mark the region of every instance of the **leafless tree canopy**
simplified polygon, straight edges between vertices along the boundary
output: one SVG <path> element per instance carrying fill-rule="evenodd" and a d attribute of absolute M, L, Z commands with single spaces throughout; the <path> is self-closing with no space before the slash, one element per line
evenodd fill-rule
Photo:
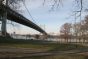
<path fill-rule="evenodd" d="M 67 38 L 65 37 L 71 38 L 68 36 L 75 37 L 75 39 L 82 39 L 87 40 L 88 36 L 88 14 L 84 19 L 79 22 L 78 22 L 75 24 L 69 25 L 71 24 L 67 23 L 63 24 L 60 31 L 61 35 L 63 35 L 63 39 L 64 37 Z M 80 22 L 81 22 L 81 23 L 80 24 Z M 71 27 L 70 28 L 70 26 L 71 26 Z"/>

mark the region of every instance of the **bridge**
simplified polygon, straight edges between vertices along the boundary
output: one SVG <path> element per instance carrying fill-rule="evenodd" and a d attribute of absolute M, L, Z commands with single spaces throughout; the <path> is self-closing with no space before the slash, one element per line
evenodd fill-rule
<path fill-rule="evenodd" d="M 39 26 L 32 22 L 33 22 L 26 18 L 22 15 L 13 10 L 10 7 L 8 7 L 2 4 L 1 6 L 2 8 L 0 8 L 0 11 L 2 11 L 5 10 L 7 12 L 7 19 L 21 24 L 30 27 L 46 35 L 47 33 L 41 28 Z M 3 9 L 4 8 L 4 9 Z"/>

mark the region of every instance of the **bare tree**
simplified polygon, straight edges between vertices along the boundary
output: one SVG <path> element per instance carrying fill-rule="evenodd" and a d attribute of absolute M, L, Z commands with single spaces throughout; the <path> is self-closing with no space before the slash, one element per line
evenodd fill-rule
<path fill-rule="evenodd" d="M 26 1 L 24 0 L 8 0 L 8 6 L 14 10 L 17 11 L 19 11 L 20 6 L 21 8 L 21 3 Z"/>
<path fill-rule="evenodd" d="M 82 22 L 81 29 L 81 34 L 82 38 L 84 41 L 84 43 L 86 39 L 87 41 L 88 31 L 88 14 L 83 21 L 80 22 Z"/>
<path fill-rule="evenodd" d="M 80 20 L 82 21 L 75 23 L 77 24 L 73 24 L 73 35 L 77 41 L 79 39 L 79 42 L 82 42 L 80 40 L 83 40 L 84 43 L 86 39 L 87 41 L 88 36 L 87 38 L 88 34 L 88 16 L 86 16 L 84 20 Z M 81 24 L 80 25 L 80 23 L 81 23 Z"/>
<path fill-rule="evenodd" d="M 71 24 L 70 23 L 66 23 L 64 24 L 63 24 L 60 30 L 60 35 L 63 35 L 63 37 L 68 43 L 68 39 L 71 37 L 69 37 L 71 34 Z"/>
<path fill-rule="evenodd" d="M 79 39 L 80 42 L 81 38 L 81 28 L 80 30 L 81 26 L 80 23 L 75 23 L 77 24 L 73 24 L 73 35 L 75 38 L 77 43 L 78 39 Z"/>

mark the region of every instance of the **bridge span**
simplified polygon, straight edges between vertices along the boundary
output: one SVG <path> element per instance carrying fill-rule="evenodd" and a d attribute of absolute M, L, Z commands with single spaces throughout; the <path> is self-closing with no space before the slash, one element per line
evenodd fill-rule
<path fill-rule="evenodd" d="M 46 35 L 47 33 L 41 28 L 39 26 L 34 23 L 33 22 L 26 18 L 22 15 L 13 10 L 11 8 L 4 5 L 1 5 L 3 8 L 0 8 L 1 11 L 5 10 L 7 12 L 7 19 L 21 24 L 30 27 Z M 4 8 L 4 9 L 3 9 Z"/>

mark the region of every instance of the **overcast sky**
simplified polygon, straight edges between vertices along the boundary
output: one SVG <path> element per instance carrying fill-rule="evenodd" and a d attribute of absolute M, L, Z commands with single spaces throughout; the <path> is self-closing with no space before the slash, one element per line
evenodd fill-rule
<path fill-rule="evenodd" d="M 21 14 L 25 16 L 25 17 L 29 19 L 44 29 L 45 29 L 45 31 L 49 33 L 53 33 L 53 32 L 57 34 L 58 32 L 59 34 L 59 30 L 61 26 L 62 25 L 67 22 L 74 23 L 74 16 L 70 16 L 74 14 L 72 11 L 73 11 L 76 9 L 75 6 L 74 2 L 75 4 L 74 0 L 65 0 L 61 1 L 64 3 L 60 4 L 59 8 L 56 9 L 56 7 L 54 11 L 49 11 L 51 10 L 51 6 L 53 3 L 53 1 L 51 0 L 46 0 L 45 4 L 43 6 L 43 0 L 25 0 L 25 3 L 29 11 L 33 18 L 33 21 L 31 17 L 28 13 L 23 4 L 21 8 L 23 11 Z M 8 32 L 11 32 L 12 30 L 12 32 L 15 31 L 16 31 L 16 33 L 26 34 L 30 33 L 33 34 L 38 33 L 38 32 L 32 29 L 25 26 L 20 25 L 19 28 L 14 27 L 13 29 L 13 26 L 9 26 L 7 27 L 11 29 L 8 29 Z M 85 13 L 81 14 L 83 15 L 82 18 L 84 18 Z"/>

